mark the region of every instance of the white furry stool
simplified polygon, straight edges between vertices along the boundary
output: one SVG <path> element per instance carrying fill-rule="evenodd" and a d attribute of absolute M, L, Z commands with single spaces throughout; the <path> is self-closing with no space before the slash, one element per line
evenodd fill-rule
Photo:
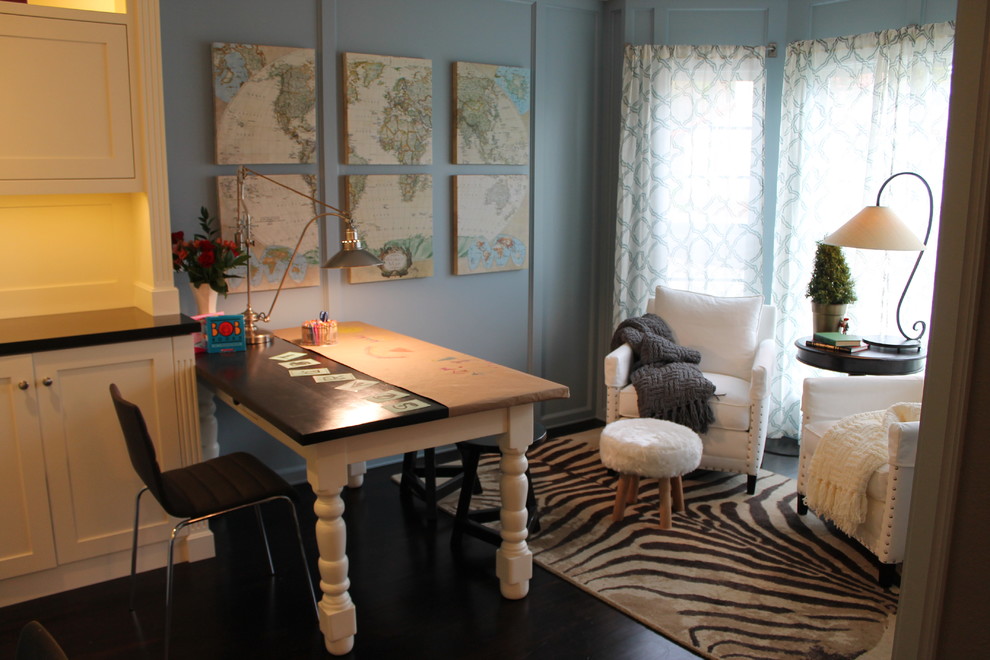
<path fill-rule="evenodd" d="M 603 429 L 600 441 L 600 457 L 605 466 L 620 474 L 612 520 L 621 520 L 626 504 L 636 502 L 640 477 L 658 478 L 660 495 L 660 529 L 670 529 L 672 525 L 672 510 L 683 511 L 684 505 L 681 476 L 699 467 L 702 454 L 702 442 L 699 436 L 689 428 L 672 422 L 649 418 L 634 418 L 612 422 Z"/>

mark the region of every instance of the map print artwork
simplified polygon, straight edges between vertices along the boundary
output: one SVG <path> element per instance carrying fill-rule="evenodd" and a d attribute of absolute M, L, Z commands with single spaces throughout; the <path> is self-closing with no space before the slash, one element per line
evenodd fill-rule
<path fill-rule="evenodd" d="M 344 162 L 348 164 L 388 164 L 417 165 L 432 164 L 432 61 L 424 59 L 350 53 L 343 53 L 345 98 L 344 127 L 346 150 Z"/>
<path fill-rule="evenodd" d="M 216 138 L 216 158 L 218 164 L 293 163 L 314 163 L 317 139 L 316 122 L 316 83 L 315 50 L 297 48 L 228 43 L 212 43 L 212 56 Z"/>
<path fill-rule="evenodd" d="M 350 284 L 429 277 L 433 275 L 433 229 L 432 176 L 424 174 L 402 174 L 398 175 L 353 175 L 345 177 L 346 205 L 369 251 L 384 261 L 383 265 L 347 269 Z"/>
<path fill-rule="evenodd" d="M 250 271 L 252 291 L 273 290 L 277 288 L 285 271 L 289 269 L 284 288 L 318 286 L 320 282 L 319 221 L 304 234 L 297 255 L 290 263 L 292 252 L 306 223 L 320 212 L 314 203 L 263 179 L 249 176 L 245 179 L 243 210 L 251 216 L 253 245 L 251 249 L 248 264 L 235 270 L 240 277 L 227 280 L 230 293 L 246 292 L 245 268 Z M 220 176 L 218 180 L 218 193 L 222 236 L 232 241 L 237 229 L 237 185 L 235 176 Z M 316 175 L 272 175 L 273 179 L 316 197 Z"/>
<path fill-rule="evenodd" d="M 530 70 L 526 68 L 458 62 L 454 63 L 454 97 L 456 101 L 456 113 L 452 160 L 458 164 L 488 164 L 525 165 L 529 163 L 530 84 Z"/>
<path fill-rule="evenodd" d="M 454 177 L 454 198 L 456 244 L 455 275 L 461 275 L 524 269 L 528 267 L 529 237 L 529 196 L 527 175 L 459 175 Z"/>

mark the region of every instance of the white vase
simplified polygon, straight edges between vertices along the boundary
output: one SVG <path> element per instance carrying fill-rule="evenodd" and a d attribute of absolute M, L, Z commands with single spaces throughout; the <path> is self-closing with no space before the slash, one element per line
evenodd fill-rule
<path fill-rule="evenodd" d="M 190 284 L 196 302 L 197 310 L 196 314 L 199 315 L 216 313 L 217 309 L 218 293 L 208 285 L 204 284 L 197 286 Z"/>

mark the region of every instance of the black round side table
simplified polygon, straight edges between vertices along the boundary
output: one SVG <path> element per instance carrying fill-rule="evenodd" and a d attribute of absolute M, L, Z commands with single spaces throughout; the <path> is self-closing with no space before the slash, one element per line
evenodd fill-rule
<path fill-rule="evenodd" d="M 813 338 L 807 335 L 795 341 L 798 361 L 813 367 L 855 375 L 907 375 L 921 371 L 924 367 L 926 356 L 926 350 L 923 345 L 917 350 L 891 350 L 873 347 L 857 353 L 846 353 L 839 351 L 809 346 L 805 343 Z"/>

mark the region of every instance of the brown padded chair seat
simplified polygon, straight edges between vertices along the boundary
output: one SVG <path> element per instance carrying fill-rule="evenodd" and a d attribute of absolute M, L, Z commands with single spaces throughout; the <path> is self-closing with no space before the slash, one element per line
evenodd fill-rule
<path fill-rule="evenodd" d="M 161 473 L 168 512 L 177 517 L 195 518 L 253 503 L 275 495 L 284 495 L 297 502 L 297 492 L 288 483 L 254 456 L 243 452 L 236 452 L 182 468 Z"/>

